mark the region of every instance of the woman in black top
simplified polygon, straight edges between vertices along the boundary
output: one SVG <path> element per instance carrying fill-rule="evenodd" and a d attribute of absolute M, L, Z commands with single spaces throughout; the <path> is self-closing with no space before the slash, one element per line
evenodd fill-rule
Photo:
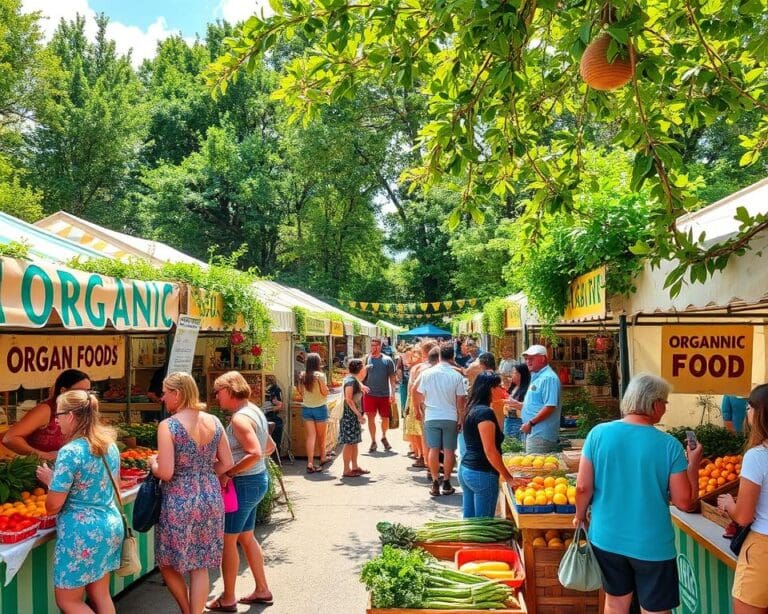
<path fill-rule="evenodd" d="M 491 372 L 483 372 L 477 376 L 472 387 L 468 405 L 468 411 L 462 428 L 465 444 L 465 451 L 462 457 L 458 475 L 463 491 L 463 518 L 494 517 L 499 490 L 498 485 L 500 476 L 511 485 L 512 477 L 502 462 L 501 445 L 504 437 L 490 404 L 493 389 L 501 385 L 501 379 L 498 374 Z"/>

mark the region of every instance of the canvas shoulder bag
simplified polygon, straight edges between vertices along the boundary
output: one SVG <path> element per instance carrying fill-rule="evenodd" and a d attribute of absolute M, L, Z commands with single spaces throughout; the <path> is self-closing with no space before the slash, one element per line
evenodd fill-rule
<path fill-rule="evenodd" d="M 117 503 L 118 510 L 121 516 L 124 529 L 124 536 L 121 551 L 120 567 L 113 572 L 119 576 L 125 576 L 134 575 L 141 571 L 141 564 L 138 552 L 137 541 L 128 524 L 127 519 L 123 511 L 122 501 L 119 488 L 106 460 L 106 455 L 102 455 L 102 460 L 113 486 L 114 498 Z"/>
<path fill-rule="evenodd" d="M 583 523 L 580 523 L 576 530 L 572 541 L 561 560 L 558 571 L 558 578 L 561 585 L 568 589 L 588 592 L 600 589 L 602 585 L 602 578 L 601 571 L 585 532 Z M 581 539 L 585 541 L 584 545 L 580 545 Z"/>

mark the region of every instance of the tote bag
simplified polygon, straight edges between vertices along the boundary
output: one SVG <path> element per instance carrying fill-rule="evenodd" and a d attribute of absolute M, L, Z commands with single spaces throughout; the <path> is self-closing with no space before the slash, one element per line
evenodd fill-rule
<path fill-rule="evenodd" d="M 160 486 L 160 481 L 150 472 L 146 479 L 141 485 L 137 494 L 133 510 L 133 527 L 136 531 L 143 532 L 147 532 L 157 523 L 159 519 L 162 500 L 162 492 Z"/>
<path fill-rule="evenodd" d="M 398 429 L 400 421 L 398 408 L 396 400 L 395 402 L 390 403 L 390 414 L 389 429 Z"/>
<path fill-rule="evenodd" d="M 120 566 L 113 572 L 118 576 L 128 576 L 137 574 L 141 571 L 142 565 L 138 553 L 138 547 L 136 539 L 127 523 L 127 519 L 123 511 L 122 502 L 119 488 L 114 477 L 107 463 L 105 456 L 101 456 L 102 460 L 113 485 L 113 497 L 117 504 L 123 525 L 124 533 L 121 551 Z"/>
<path fill-rule="evenodd" d="M 593 591 L 602 587 L 602 578 L 600 568 L 584 531 L 583 523 L 580 523 L 575 532 L 573 539 L 560 563 L 558 571 L 558 579 L 562 586 L 569 589 L 581 591 Z M 585 545 L 580 545 L 580 539 L 585 539 Z"/>

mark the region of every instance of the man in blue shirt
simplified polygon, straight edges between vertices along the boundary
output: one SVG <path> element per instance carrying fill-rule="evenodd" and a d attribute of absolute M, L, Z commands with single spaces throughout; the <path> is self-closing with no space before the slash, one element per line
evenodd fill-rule
<path fill-rule="evenodd" d="M 546 453 L 556 451 L 558 447 L 561 410 L 560 394 L 561 386 L 558 376 L 548 364 L 547 349 L 542 345 L 532 345 L 523 353 L 523 357 L 531 373 L 531 382 L 524 400 L 521 412 L 522 425 L 520 430 L 525 436 L 526 453 Z"/>
<path fill-rule="evenodd" d="M 724 395 L 721 404 L 721 412 L 725 427 L 732 431 L 740 433 L 744 432 L 744 426 L 747 410 L 747 398 L 730 395 Z"/>

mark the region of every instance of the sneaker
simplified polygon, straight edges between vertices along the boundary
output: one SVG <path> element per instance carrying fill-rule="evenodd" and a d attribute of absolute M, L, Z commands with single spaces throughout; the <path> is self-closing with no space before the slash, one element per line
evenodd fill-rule
<path fill-rule="evenodd" d="M 391 446 L 385 436 L 381 440 L 381 442 L 385 450 L 388 451 L 392 449 L 392 446 Z"/>
<path fill-rule="evenodd" d="M 430 490 L 430 495 L 434 497 L 439 496 L 440 496 L 441 492 L 440 491 L 440 483 L 437 481 L 433 481 Z"/>
<path fill-rule="evenodd" d="M 375 441 L 374 441 L 369 448 L 369 453 L 372 453 L 377 451 L 377 445 Z"/>
<path fill-rule="evenodd" d="M 442 494 L 445 495 L 451 495 L 455 493 L 455 488 L 452 487 L 449 480 L 445 479 L 443 480 L 442 489 Z"/>

